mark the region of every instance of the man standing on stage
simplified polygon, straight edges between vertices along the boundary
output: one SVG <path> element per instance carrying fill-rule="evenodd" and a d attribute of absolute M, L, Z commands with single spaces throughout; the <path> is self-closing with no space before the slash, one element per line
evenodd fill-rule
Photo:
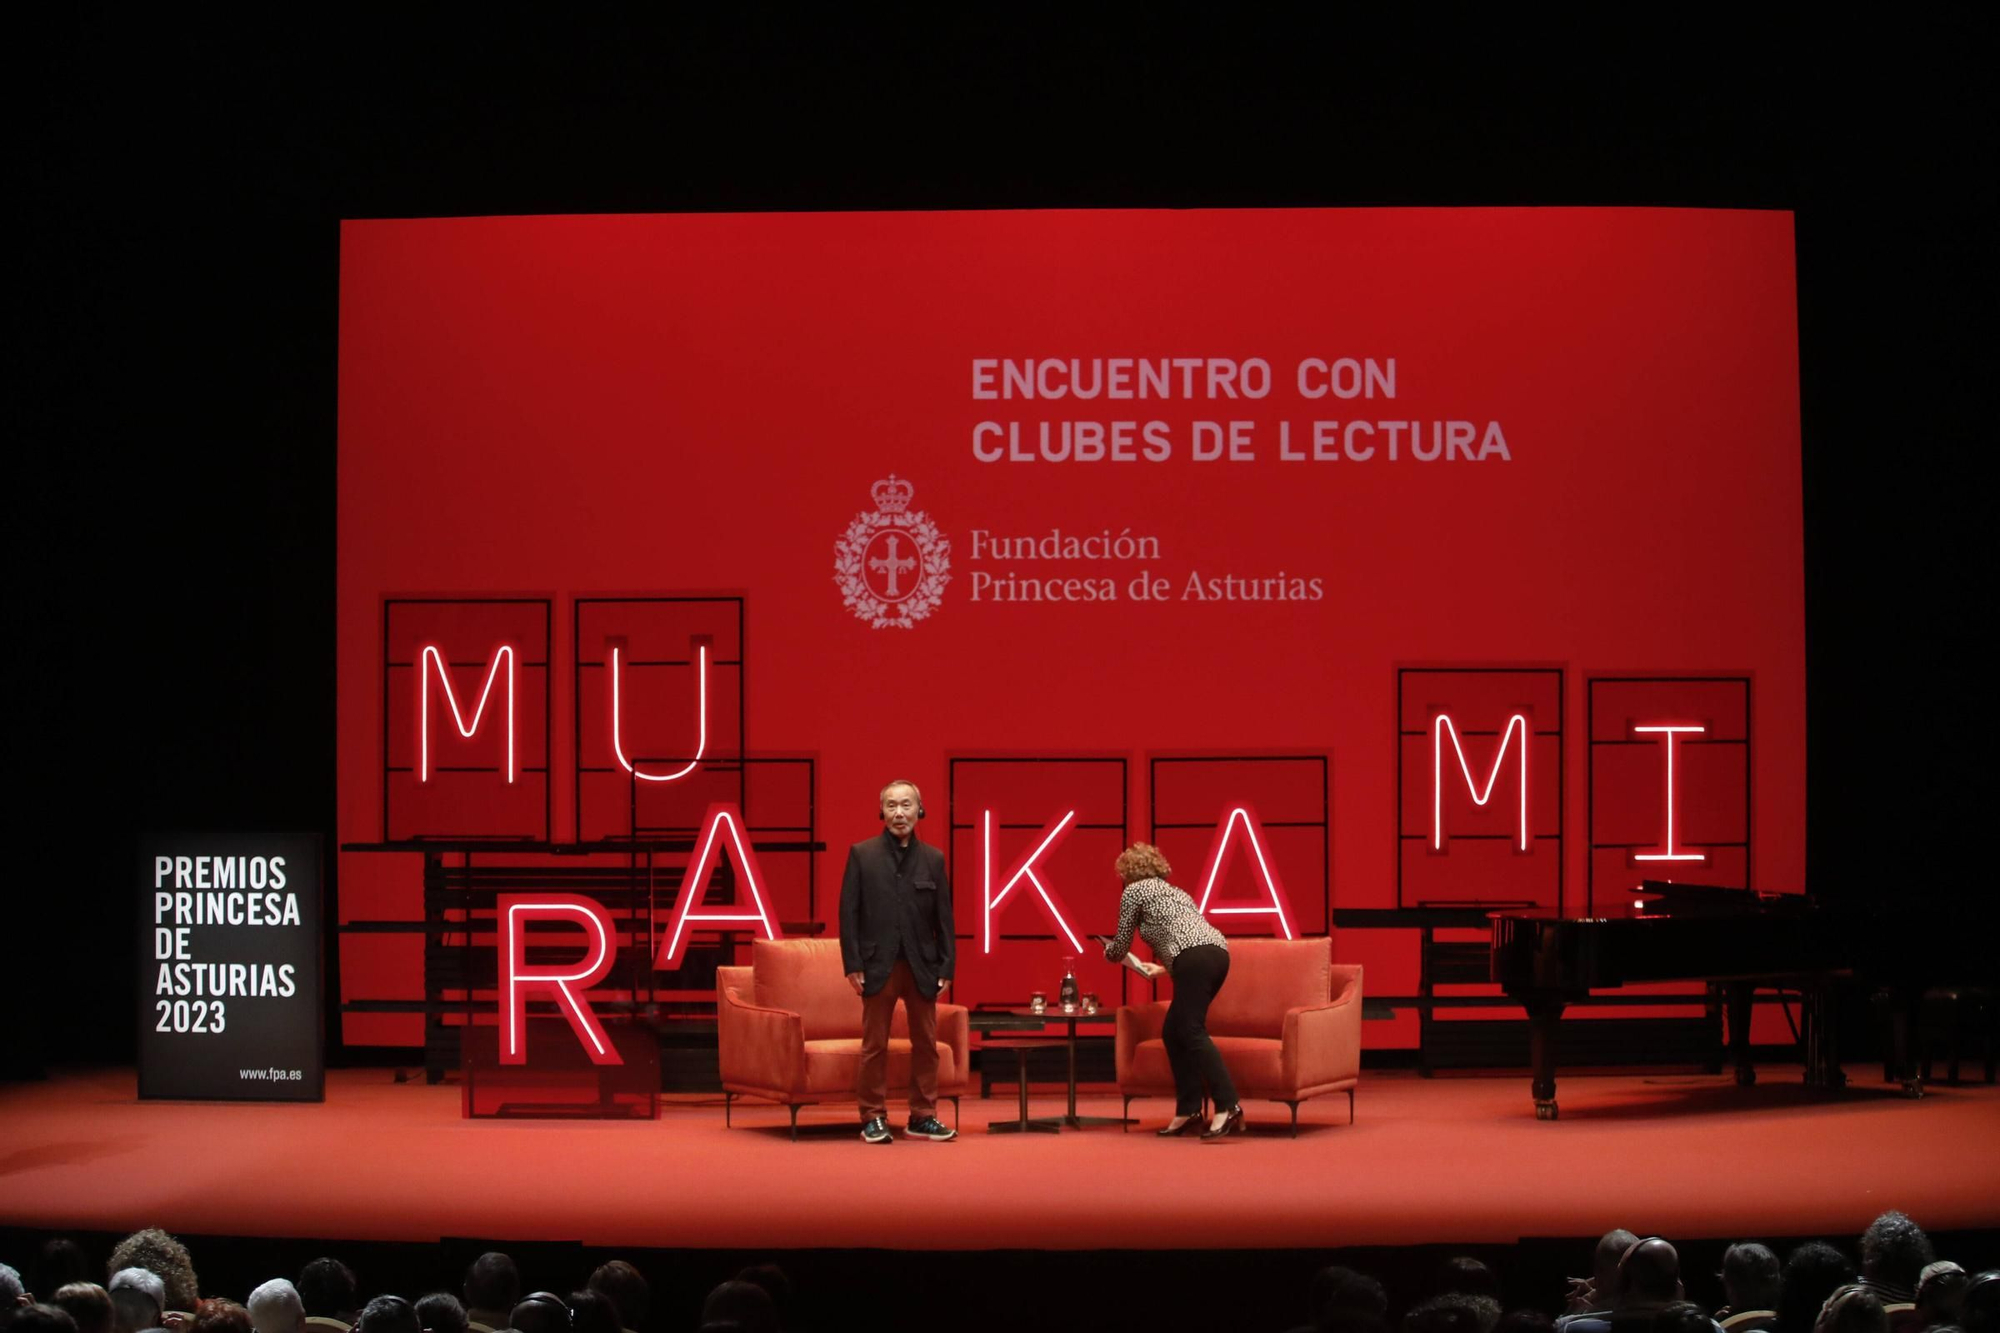
<path fill-rule="evenodd" d="M 955 951 L 951 895 L 942 852 L 916 839 L 916 823 L 924 816 L 922 797 L 914 783 L 897 779 L 879 793 L 879 814 L 885 826 L 881 836 L 852 845 L 845 869 L 840 904 L 842 956 L 848 982 L 863 999 L 862 1045 L 857 1078 L 863 1141 L 876 1145 L 893 1142 L 886 1115 L 887 1055 L 894 1009 L 899 998 L 905 1007 L 910 1044 L 909 1136 L 942 1142 L 957 1136 L 934 1116 L 937 1091 L 936 1005 L 938 996 L 952 977 Z"/>

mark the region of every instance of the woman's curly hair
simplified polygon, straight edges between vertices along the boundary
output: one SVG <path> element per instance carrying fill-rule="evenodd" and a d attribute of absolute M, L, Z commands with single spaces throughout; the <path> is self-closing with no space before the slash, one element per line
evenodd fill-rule
<path fill-rule="evenodd" d="M 1168 879 L 1172 873 L 1171 866 L 1158 848 L 1150 844 L 1139 842 L 1133 844 L 1118 856 L 1114 867 L 1124 883 L 1150 878 Z"/>
<path fill-rule="evenodd" d="M 133 1267 L 144 1269 L 160 1277 L 165 1285 L 168 1310 L 194 1312 L 199 1298 L 199 1285 L 188 1250 L 169 1233 L 157 1228 L 148 1228 L 131 1234 L 113 1250 L 107 1268 L 112 1275 L 124 1268 Z"/>

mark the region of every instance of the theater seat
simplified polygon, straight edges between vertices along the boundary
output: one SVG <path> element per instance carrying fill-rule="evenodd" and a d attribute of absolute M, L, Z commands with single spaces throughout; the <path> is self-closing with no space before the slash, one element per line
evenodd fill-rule
<path fill-rule="evenodd" d="M 1287 940 L 1231 939 L 1229 976 L 1209 1009 L 1207 1025 L 1242 1100 L 1265 1099 L 1284 1102 L 1290 1108 L 1292 1132 L 1296 1136 L 1298 1107 L 1304 1099 L 1346 1091 L 1351 1124 L 1359 1072 L 1362 967 L 1332 963 L 1331 938 Z M 1175 1088 L 1161 1033 L 1169 1003 L 1155 1002 L 1117 1010 L 1116 1073 L 1128 1113 L 1132 1099 L 1149 1096 L 1174 1097 Z"/>
<path fill-rule="evenodd" d="M 750 967 L 717 968 L 718 1046 L 727 1125 L 736 1095 L 755 1096 L 787 1106 L 795 1139 L 799 1106 L 856 1101 L 855 1086 L 860 1053 L 862 1004 L 846 981 L 838 939 L 755 940 Z M 968 1075 L 969 1013 L 963 1006 L 941 1003 L 937 1006 L 938 1092 L 953 1103 L 955 1122 Z M 905 1006 L 897 1006 L 888 1053 L 887 1087 L 892 1096 L 908 1087 L 910 1052 Z"/>

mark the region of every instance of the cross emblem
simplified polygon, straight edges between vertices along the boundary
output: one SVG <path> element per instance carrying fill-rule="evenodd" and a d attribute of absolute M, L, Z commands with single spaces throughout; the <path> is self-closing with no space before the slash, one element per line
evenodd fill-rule
<path fill-rule="evenodd" d="M 891 533 L 887 540 L 887 556 L 880 558 L 871 559 L 868 564 L 871 569 L 886 575 L 887 581 L 885 596 L 896 599 L 900 594 L 898 579 L 900 574 L 915 568 L 919 561 L 914 557 L 898 558 L 900 536 Z"/>

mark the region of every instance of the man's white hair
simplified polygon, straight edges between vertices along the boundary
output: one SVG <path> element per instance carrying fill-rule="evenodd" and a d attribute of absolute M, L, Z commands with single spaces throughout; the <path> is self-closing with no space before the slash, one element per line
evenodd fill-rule
<path fill-rule="evenodd" d="M 4 1298 L 10 1306 L 17 1298 L 24 1294 L 25 1289 L 18 1271 L 6 1264 L 0 1262 L 0 1298 Z"/>
<path fill-rule="evenodd" d="M 261 1310 L 279 1309 L 303 1318 L 302 1300 L 293 1283 L 285 1278 L 274 1278 L 263 1283 L 250 1293 L 246 1307 L 253 1317 Z"/>

